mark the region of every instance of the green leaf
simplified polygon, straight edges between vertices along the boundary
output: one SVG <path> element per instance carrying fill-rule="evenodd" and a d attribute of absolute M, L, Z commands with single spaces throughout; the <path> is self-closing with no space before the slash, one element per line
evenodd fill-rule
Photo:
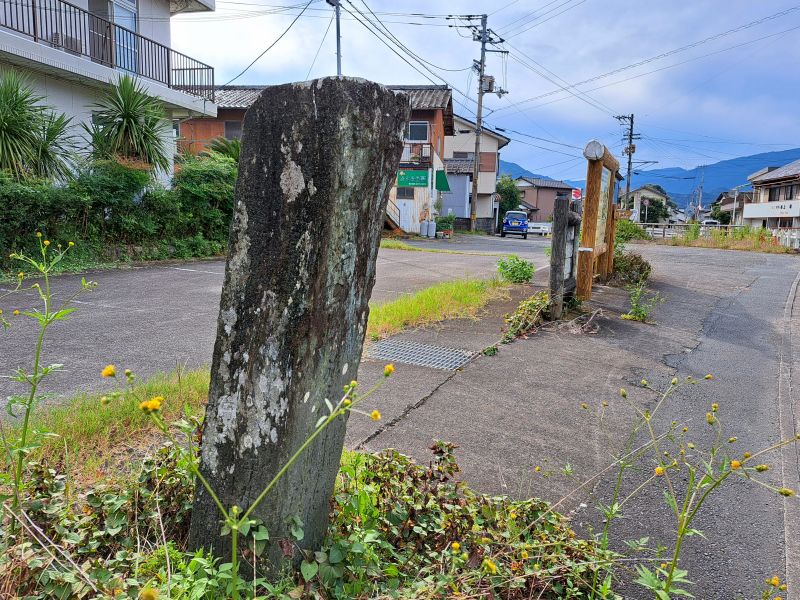
<path fill-rule="evenodd" d="M 343 557 L 343 554 L 341 550 L 338 546 L 333 546 L 329 552 L 329 564 L 336 564 L 342 561 Z"/>
<path fill-rule="evenodd" d="M 316 562 L 302 561 L 300 569 L 303 577 L 305 581 L 309 582 L 317 575 L 318 571 L 318 565 Z"/>

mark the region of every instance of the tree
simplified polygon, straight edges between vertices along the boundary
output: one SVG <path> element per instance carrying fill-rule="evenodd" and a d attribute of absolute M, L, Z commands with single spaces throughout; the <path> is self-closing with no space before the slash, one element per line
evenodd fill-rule
<path fill-rule="evenodd" d="M 64 181 L 70 176 L 74 147 L 73 138 L 68 131 L 71 120 L 64 114 L 58 114 L 42 103 L 44 98 L 36 94 L 27 80 L 21 75 L 12 70 L 0 75 L 0 169 L 9 171 L 17 181 L 29 177 L 40 177 Z"/>
<path fill-rule="evenodd" d="M 241 150 L 241 144 L 239 139 L 227 139 L 223 137 L 217 137 L 210 142 L 208 149 L 211 151 L 233 159 L 234 161 L 238 163 Z"/>
<path fill-rule="evenodd" d="M 715 219 L 721 224 L 726 225 L 730 223 L 731 213 L 726 211 L 725 212 L 721 210 L 721 203 L 713 203 L 711 211 L 711 218 Z"/>
<path fill-rule="evenodd" d="M 496 183 L 496 192 L 500 195 L 499 212 L 501 218 L 508 210 L 517 210 L 520 204 L 522 197 L 522 192 L 511 177 L 507 175 L 503 175 Z"/>
<path fill-rule="evenodd" d="M 659 198 L 643 196 L 639 217 L 641 222 L 657 223 L 663 220 L 667 220 L 669 216 L 669 211 L 663 200 Z M 644 202 L 648 202 L 648 206 L 645 206 Z"/>
<path fill-rule="evenodd" d="M 92 107 L 94 111 L 94 121 L 91 126 L 83 125 L 92 147 L 93 157 L 101 159 L 121 158 L 145 163 L 155 168 L 165 171 L 170 169 L 170 157 L 165 143 L 169 130 L 164 109 L 160 101 L 156 98 L 148 95 L 140 83 L 128 74 L 120 76 L 116 84 L 112 84 Z"/>

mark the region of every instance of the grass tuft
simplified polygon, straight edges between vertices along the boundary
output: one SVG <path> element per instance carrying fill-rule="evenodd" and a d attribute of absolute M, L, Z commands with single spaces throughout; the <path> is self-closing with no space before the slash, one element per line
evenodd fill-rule
<path fill-rule="evenodd" d="M 368 338 L 373 340 L 380 339 L 399 332 L 405 328 L 425 325 L 449 319 L 460 318 L 474 318 L 483 307 L 491 300 L 507 296 L 507 286 L 495 280 L 464 279 L 440 283 L 417 292 L 388 302 L 371 307 L 367 331 Z"/>

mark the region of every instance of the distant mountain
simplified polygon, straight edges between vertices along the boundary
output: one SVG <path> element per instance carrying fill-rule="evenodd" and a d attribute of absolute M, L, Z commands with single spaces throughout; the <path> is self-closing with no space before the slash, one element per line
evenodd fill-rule
<path fill-rule="evenodd" d="M 788 150 L 763 153 L 731 159 L 691 169 L 675 168 L 650 169 L 633 175 L 631 179 L 631 190 L 646 184 L 659 184 L 665 189 L 676 204 L 684 208 L 691 199 L 694 191 L 703 179 L 703 203 L 706 207 L 721 193 L 748 182 L 747 176 L 767 166 L 781 166 L 800 159 L 800 148 Z M 567 181 L 573 186 L 584 188 L 585 181 Z M 625 184 L 623 180 L 620 187 L 624 189 Z"/>
<path fill-rule="evenodd" d="M 551 179 L 547 175 L 535 174 L 529 171 L 517 163 L 500 160 L 499 163 L 499 171 L 498 175 L 508 175 L 513 179 L 524 176 L 534 178 L 538 178 Z"/>

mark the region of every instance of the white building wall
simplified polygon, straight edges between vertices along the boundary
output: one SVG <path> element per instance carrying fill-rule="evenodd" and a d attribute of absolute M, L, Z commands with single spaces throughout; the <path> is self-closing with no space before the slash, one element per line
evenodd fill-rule
<path fill-rule="evenodd" d="M 169 47 L 171 43 L 170 15 L 169 2 L 166 0 L 139 0 L 139 33 L 144 36 Z"/>

